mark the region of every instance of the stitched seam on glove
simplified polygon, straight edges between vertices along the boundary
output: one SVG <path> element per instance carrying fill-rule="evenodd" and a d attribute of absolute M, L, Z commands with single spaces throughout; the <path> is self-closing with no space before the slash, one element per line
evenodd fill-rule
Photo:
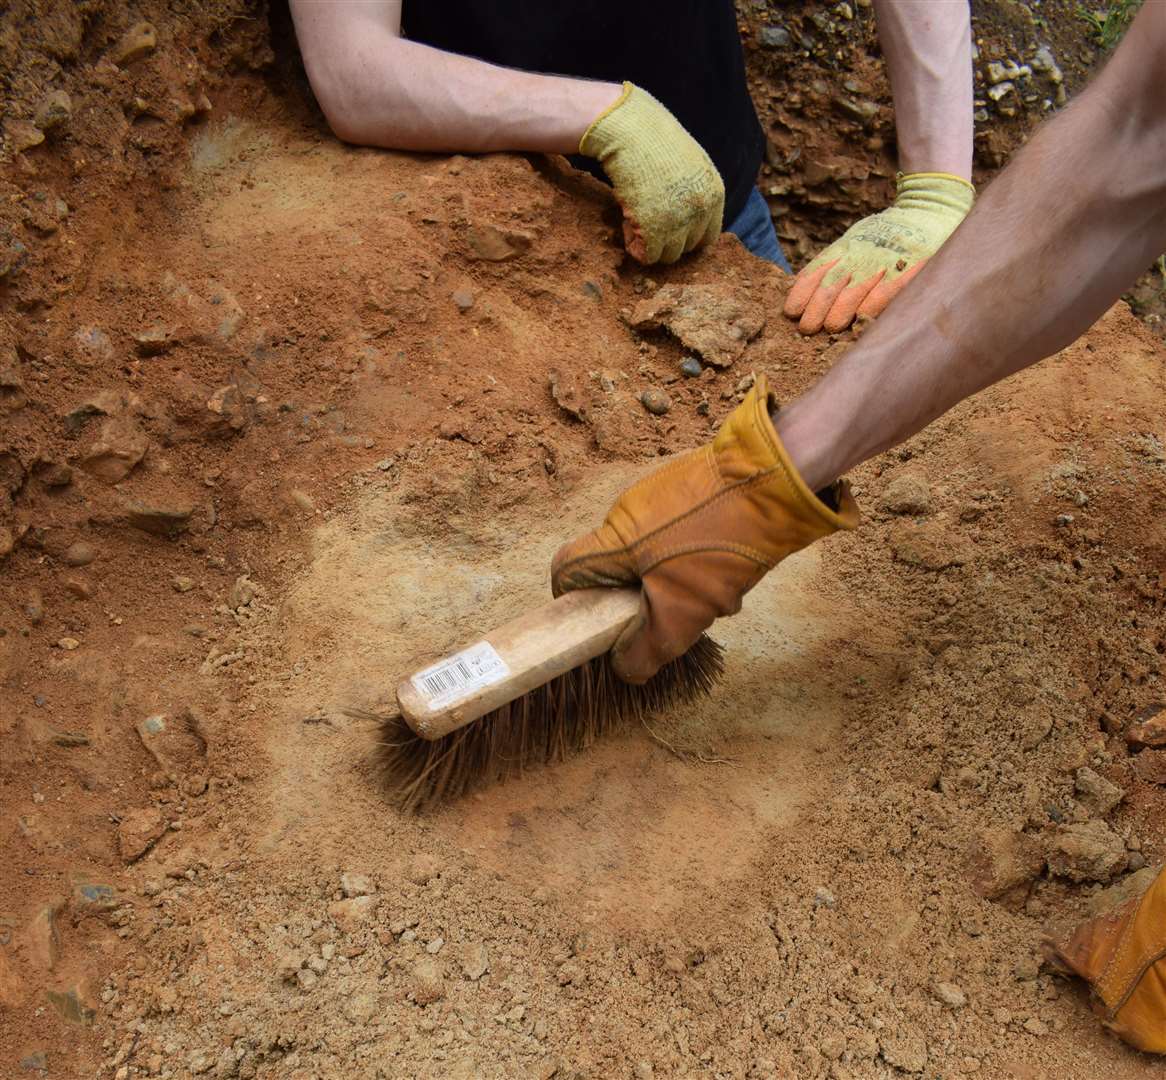
<path fill-rule="evenodd" d="M 1130 980 L 1128 988 L 1115 1006 L 1109 1010 L 1107 1018 L 1111 1021 L 1115 1019 L 1117 1015 L 1137 990 L 1143 978 L 1153 965 L 1166 956 L 1166 946 L 1162 946 L 1157 953 L 1149 953 L 1143 963 L 1139 966 L 1136 976 Z"/>
<path fill-rule="evenodd" d="M 758 564 L 768 570 L 774 569 L 778 562 L 770 560 L 760 552 L 746 545 L 727 543 L 693 543 L 668 549 L 662 552 L 649 564 L 640 568 L 641 575 L 646 575 L 663 563 L 671 559 L 689 554 L 718 552 L 738 555 Z"/>
<path fill-rule="evenodd" d="M 1108 980 L 1119 959 L 1123 959 L 1130 946 L 1134 924 L 1144 902 L 1145 893 L 1139 900 L 1122 928 L 1122 934 L 1107 963 L 1095 982 L 1094 986 L 1099 997 L 1108 1005 L 1106 1001 L 1105 984 Z"/>

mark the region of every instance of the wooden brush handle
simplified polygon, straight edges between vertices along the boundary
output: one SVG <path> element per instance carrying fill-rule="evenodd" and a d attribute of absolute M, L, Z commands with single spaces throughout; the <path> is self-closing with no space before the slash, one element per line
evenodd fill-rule
<path fill-rule="evenodd" d="M 401 713 L 415 733 L 428 740 L 438 739 L 609 650 L 639 609 L 641 592 L 633 588 L 592 588 L 573 591 L 494 630 L 482 640 L 402 680 L 396 694 Z"/>

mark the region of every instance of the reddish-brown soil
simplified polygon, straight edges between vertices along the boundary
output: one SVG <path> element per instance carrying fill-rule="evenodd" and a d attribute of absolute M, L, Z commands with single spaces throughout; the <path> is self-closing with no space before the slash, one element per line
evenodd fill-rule
<path fill-rule="evenodd" d="M 72 94 L 70 127 L 6 159 L 5 241 L 25 248 L 0 289 L 0 553 L 0 1071 L 4 1076 L 429 1077 L 889 1077 L 1142 1078 L 1154 1064 L 1104 1034 L 1082 989 L 1043 968 L 1039 943 L 1132 886 L 1165 857 L 1166 791 L 1122 736 L 1136 715 L 1166 698 L 1164 353 L 1158 340 L 1121 305 L 1071 349 L 964 406 L 853 477 L 865 524 L 788 561 L 715 634 L 727 647 L 727 677 L 713 698 L 547 769 L 417 820 L 388 806 L 368 762 L 375 732 L 343 711 L 379 695 L 413 664 L 543 599 L 555 546 L 597 520 L 616 491 L 662 456 L 705 439 L 761 370 L 787 399 L 844 353 L 850 338 L 801 340 L 779 313 L 787 280 L 729 239 L 676 268 L 645 273 L 622 256 L 616 212 L 603 188 L 542 159 L 417 157 L 343 148 L 315 120 L 277 32 L 278 65 L 266 66 L 267 24 L 219 5 L 186 22 L 153 5 L 157 49 L 113 72 L 102 61 L 130 21 L 113 7 L 90 6 L 74 35 L 22 8 L 4 17 L 14 120 L 30 117 L 51 84 Z M 764 311 L 765 327 L 730 367 L 684 379 L 674 338 L 628 327 L 634 306 L 665 284 L 704 284 Z M 1067 825 L 1088 822 L 1104 837 L 1112 866 L 1081 883 L 1046 868 Z M 1101 809 L 1081 787 L 1084 767 L 1121 788 L 1124 798 Z M 639 402 L 644 389 L 665 390 L 671 410 L 654 417 Z"/>

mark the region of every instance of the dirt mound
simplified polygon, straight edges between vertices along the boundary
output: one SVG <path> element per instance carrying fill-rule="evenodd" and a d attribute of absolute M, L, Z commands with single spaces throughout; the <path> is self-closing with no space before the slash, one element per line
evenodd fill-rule
<path fill-rule="evenodd" d="M 788 399 L 829 367 L 848 340 L 801 340 L 779 314 L 785 280 L 730 239 L 678 268 L 645 274 L 621 255 L 615 210 L 602 188 L 542 159 L 410 157 L 342 148 L 316 126 L 295 91 L 227 70 L 231 27 L 201 62 L 217 90 L 209 116 L 163 120 L 156 155 L 102 183 L 65 167 L 77 141 L 29 147 L 8 172 L 59 194 L 71 209 L 5 286 L 0 529 L 1 796 L 0 973 L 4 1068 L 54 1076 L 637 1076 L 1144 1075 L 1145 1061 L 1102 1035 L 1078 990 L 1040 969 L 1038 943 L 1162 860 L 1164 791 L 1123 733 L 1164 695 L 1162 352 L 1146 330 L 1119 308 L 1067 353 L 993 390 L 854 477 L 866 524 L 785 564 L 716 635 L 728 646 L 728 677 L 711 700 L 425 819 L 401 819 L 382 802 L 367 754 L 373 735 L 342 708 L 378 696 L 415 662 L 545 597 L 551 551 L 602 513 L 613 493 L 664 454 L 696 445 L 732 409 L 757 369 Z M 124 76 L 130 88 L 171 77 L 162 46 Z M 694 296 L 672 330 L 631 324 Z M 737 329 L 758 310 L 764 325 L 743 348 Z M 161 42 L 185 40 L 158 17 Z M 93 56 L 128 28 L 109 27 Z"/>

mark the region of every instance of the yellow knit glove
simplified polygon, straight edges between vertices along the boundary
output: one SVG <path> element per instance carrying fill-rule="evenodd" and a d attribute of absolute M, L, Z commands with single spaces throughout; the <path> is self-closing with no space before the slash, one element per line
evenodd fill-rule
<path fill-rule="evenodd" d="M 824 327 L 830 333 L 845 329 L 857 315 L 876 317 L 919 271 L 929 257 L 939 249 L 972 208 L 975 190 L 971 183 L 955 175 L 943 173 L 899 174 L 896 199 L 890 208 L 860 220 L 799 273 L 786 299 L 784 314 L 799 321 L 799 331 L 811 335 Z"/>
<path fill-rule="evenodd" d="M 626 248 L 640 263 L 675 262 L 681 254 L 715 238 L 721 232 L 724 203 L 724 183 L 706 152 L 663 105 L 645 90 L 625 82 L 622 96 L 590 125 L 580 141 L 580 153 L 598 159 L 611 181 L 624 215 L 623 229 Z"/>

